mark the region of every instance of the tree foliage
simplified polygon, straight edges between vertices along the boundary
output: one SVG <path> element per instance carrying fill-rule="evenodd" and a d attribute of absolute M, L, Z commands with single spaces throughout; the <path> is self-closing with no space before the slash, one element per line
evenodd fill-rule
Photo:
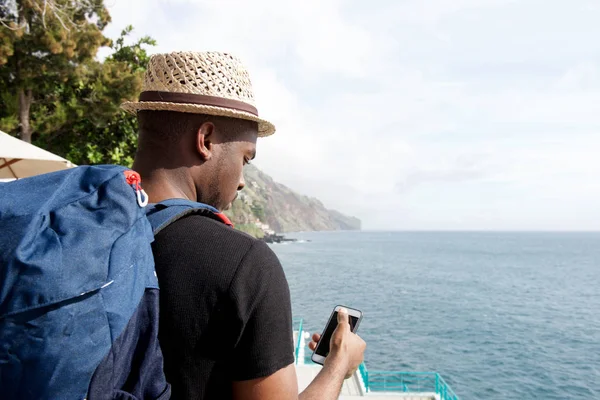
<path fill-rule="evenodd" d="M 149 57 L 143 45 L 154 45 L 154 41 L 147 36 L 130 45 L 125 45 L 125 39 L 133 28 L 127 27 L 112 47 L 114 51 L 103 63 L 97 62 L 87 72 L 76 85 L 60 88 L 64 94 L 63 99 L 57 104 L 67 104 L 68 113 L 65 119 L 61 119 L 58 124 L 45 127 L 44 132 L 52 132 L 52 135 L 42 135 L 36 143 L 51 151 L 62 155 L 77 164 L 111 163 L 131 166 L 137 143 L 137 118 L 118 108 L 123 101 L 134 99 L 139 93 L 144 73 Z"/>
<path fill-rule="evenodd" d="M 0 65 L 2 65 L 2 82 L 4 87 L 14 93 L 21 139 L 30 142 L 35 129 L 31 124 L 31 108 L 34 102 L 53 90 L 54 84 L 58 82 L 66 83 L 86 63 L 94 58 L 99 47 L 110 44 L 110 40 L 103 36 L 102 31 L 111 18 L 103 4 L 103 0 L 0 0 Z"/>
<path fill-rule="evenodd" d="M 252 214 L 262 222 L 266 222 L 266 217 L 265 213 L 264 208 L 261 204 L 254 204 L 249 208 L 251 208 Z"/>
<path fill-rule="evenodd" d="M 131 164 L 135 149 L 137 128 L 135 118 L 118 109 L 121 102 L 135 98 L 141 88 L 142 76 L 148 60 L 146 46 L 156 44 L 151 38 L 145 37 L 132 44 L 125 43 L 133 28 L 128 26 L 116 41 L 112 42 L 103 35 L 102 31 L 111 18 L 101 0 L 0 0 L 0 115 L 0 129 L 68 158 L 76 164 L 103 163 Z M 97 60 L 96 55 L 100 46 L 109 46 L 113 53 L 103 61 Z"/>

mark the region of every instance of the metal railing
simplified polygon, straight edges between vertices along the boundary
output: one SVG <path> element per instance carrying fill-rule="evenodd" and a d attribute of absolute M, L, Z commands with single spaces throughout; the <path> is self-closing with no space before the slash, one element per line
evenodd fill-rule
<path fill-rule="evenodd" d="M 438 372 L 412 372 L 390 371 L 369 371 L 364 363 L 361 363 L 358 370 L 365 386 L 366 392 L 391 392 L 434 393 L 438 395 L 439 400 L 461 400 L 441 376 Z M 297 335 L 295 354 L 296 365 L 302 356 L 304 364 L 313 364 L 311 358 L 312 352 L 302 352 L 304 344 L 303 335 L 303 318 L 293 318 L 293 328 Z"/>
<path fill-rule="evenodd" d="M 367 390 L 374 392 L 403 392 L 426 393 L 434 393 L 438 395 L 440 400 L 460 400 L 451 388 L 439 374 L 435 372 L 410 372 L 388 371 L 367 371 L 368 381 L 368 385 Z"/>
<path fill-rule="evenodd" d="M 385 371 L 369 371 L 369 390 L 374 391 L 414 392 L 436 392 L 436 373 L 422 372 L 407 372 Z"/>
<path fill-rule="evenodd" d="M 440 374 L 436 373 L 436 393 L 440 395 L 440 400 L 460 400 L 459 398 L 441 376 Z"/>
<path fill-rule="evenodd" d="M 298 364 L 299 362 L 300 351 L 302 347 L 303 343 L 303 319 L 301 318 L 293 318 L 292 322 L 293 326 L 293 331 L 297 331 L 297 339 L 295 349 L 295 363 Z"/>
<path fill-rule="evenodd" d="M 365 364 L 364 365 L 364 362 L 359 365 L 359 369 L 358 370 L 364 384 L 366 392 L 370 391 L 369 390 L 369 374 Z"/>

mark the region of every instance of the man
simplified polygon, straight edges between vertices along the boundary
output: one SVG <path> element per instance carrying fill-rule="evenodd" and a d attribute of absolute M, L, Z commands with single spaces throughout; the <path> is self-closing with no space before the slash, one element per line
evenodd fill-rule
<path fill-rule="evenodd" d="M 363 359 L 365 342 L 350 331 L 347 314 L 341 313 L 324 367 L 309 387 L 299 395 L 294 365 L 290 295 L 285 275 L 277 258 L 266 244 L 205 216 L 192 215 L 175 222 L 158 234 L 153 247 L 161 292 L 159 337 L 165 360 L 165 371 L 175 399 L 231 399 L 240 400 L 337 399 L 344 379 L 351 376 Z M 257 138 L 275 133 L 271 123 L 258 117 L 248 74 L 240 62 L 230 55 L 213 52 L 204 53 L 182 52 L 152 56 L 139 102 L 124 103 L 123 108 L 138 115 L 139 141 L 134 167 L 142 176 L 144 187 L 153 203 L 173 198 L 182 198 L 209 204 L 220 210 L 227 209 L 244 186 L 243 167 L 255 157 Z M 313 350 L 320 335 L 314 335 L 310 346 Z"/>

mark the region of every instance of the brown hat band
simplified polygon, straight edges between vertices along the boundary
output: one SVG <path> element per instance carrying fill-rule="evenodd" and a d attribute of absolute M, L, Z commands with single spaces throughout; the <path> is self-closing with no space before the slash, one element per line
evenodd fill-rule
<path fill-rule="evenodd" d="M 245 112 L 258 116 L 258 112 L 256 107 L 244 102 L 236 100 L 213 96 L 176 92 L 152 91 L 145 91 L 140 94 L 139 101 L 156 102 L 182 103 L 185 104 L 194 104 L 227 108 Z"/>

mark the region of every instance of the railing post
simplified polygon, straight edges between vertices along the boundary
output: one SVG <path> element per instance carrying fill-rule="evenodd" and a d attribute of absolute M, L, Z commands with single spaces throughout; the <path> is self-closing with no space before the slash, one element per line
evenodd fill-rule
<path fill-rule="evenodd" d="M 295 351 L 296 355 L 296 364 L 297 366 L 300 362 L 300 348 L 303 343 L 304 343 L 303 334 L 303 319 L 300 319 L 299 325 L 298 332 L 296 347 Z M 304 364 L 304 360 L 302 360 L 302 364 Z"/>

